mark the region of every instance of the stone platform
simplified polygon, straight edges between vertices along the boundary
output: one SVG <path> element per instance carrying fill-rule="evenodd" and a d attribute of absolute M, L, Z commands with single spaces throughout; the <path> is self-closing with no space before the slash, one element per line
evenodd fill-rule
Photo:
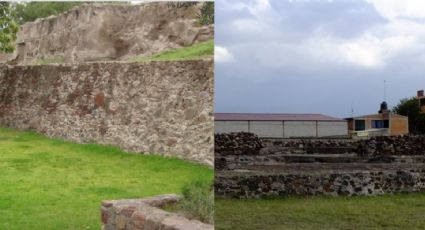
<path fill-rule="evenodd" d="M 268 142 L 263 142 L 251 134 L 237 133 L 239 134 L 226 134 L 224 138 L 218 137 L 220 146 L 216 148 L 215 157 L 216 176 L 215 181 L 215 192 L 217 196 L 237 198 L 255 198 L 294 195 L 320 195 L 343 196 L 370 195 L 405 192 L 416 192 L 425 191 L 425 153 L 419 147 L 424 145 L 425 138 L 416 136 L 412 137 L 395 137 L 361 141 L 339 140 L 291 140 Z M 243 142 L 246 140 L 255 141 L 255 145 Z"/>
<path fill-rule="evenodd" d="M 231 171 L 220 171 L 216 172 L 216 178 L 215 191 L 216 195 L 235 198 L 254 198 L 293 195 L 327 195 L 336 196 L 375 195 L 389 193 L 425 191 L 425 164 L 370 164 L 366 165 L 358 164 L 302 164 L 296 164 L 273 166 L 257 166 Z"/>

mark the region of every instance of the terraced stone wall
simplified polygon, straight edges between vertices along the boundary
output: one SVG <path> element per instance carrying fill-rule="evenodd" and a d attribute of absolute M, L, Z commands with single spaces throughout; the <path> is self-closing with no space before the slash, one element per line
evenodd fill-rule
<path fill-rule="evenodd" d="M 389 193 L 425 191 L 425 136 L 376 137 L 366 140 L 334 139 L 289 139 L 271 140 L 261 139 L 253 133 L 237 133 L 215 134 L 215 193 L 219 196 L 238 198 L 252 198 L 294 195 L 329 195 L 336 196 L 373 195 Z"/>
<path fill-rule="evenodd" d="M 21 66 L 0 66 L 0 126 L 12 127 L 24 130 L 33 130 L 54 137 L 81 143 L 98 143 L 118 146 L 129 151 L 151 153 L 176 157 L 213 165 L 213 64 L 211 60 L 127 63 L 99 63 Z"/>
<path fill-rule="evenodd" d="M 279 172 L 273 173 L 233 172 L 229 173 L 221 172 L 216 174 L 215 191 L 216 195 L 220 196 L 236 198 L 255 198 L 294 195 L 320 195 L 343 196 L 388 194 L 403 192 L 414 192 L 425 191 L 425 169 L 411 168 L 413 169 L 405 168 L 404 169 L 382 170 L 377 169 L 372 171 L 368 170 L 355 172 L 349 172 L 342 170 L 332 172 L 314 173 L 307 173 L 297 172 L 287 173 Z"/>

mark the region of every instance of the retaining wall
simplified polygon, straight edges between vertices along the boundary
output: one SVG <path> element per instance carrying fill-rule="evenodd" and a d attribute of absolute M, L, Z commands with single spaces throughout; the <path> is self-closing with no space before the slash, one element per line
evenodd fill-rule
<path fill-rule="evenodd" d="M 373 195 L 389 193 L 425 191 L 425 155 L 424 150 L 425 136 L 409 136 L 377 137 L 366 140 L 355 141 L 347 139 L 299 139 L 263 140 L 253 133 L 239 133 L 215 134 L 215 193 L 219 196 L 242 198 L 253 198 L 292 195 L 330 195 L 334 196 Z"/>
<path fill-rule="evenodd" d="M 128 151 L 152 153 L 177 157 L 213 165 L 213 64 L 211 60 L 198 60 L 196 61 L 148 62 L 136 63 L 90 63 L 75 65 L 69 64 L 34 66 L 0 66 L 0 125 L 25 130 L 34 130 L 51 137 L 60 138 L 80 143 L 88 143 L 92 142 L 118 146 Z"/>
<path fill-rule="evenodd" d="M 105 230 L 181 230 L 213 230 L 215 226 L 203 223 L 197 220 L 190 220 L 183 216 L 175 213 L 172 213 L 162 210 L 164 206 L 175 203 L 179 201 L 179 197 L 173 194 L 167 195 L 159 195 L 159 196 L 142 199 L 112 200 L 107 200 L 102 202 L 101 213 L 102 229 Z"/>
<path fill-rule="evenodd" d="M 236 198 L 252 198 L 269 197 L 291 195 L 327 195 L 336 196 L 373 195 L 404 192 L 414 192 L 425 191 L 425 169 L 410 169 L 406 168 L 398 170 L 384 170 L 349 172 L 340 170 L 334 172 L 312 173 L 295 172 L 291 173 L 273 173 L 235 172 L 223 171 L 216 173 L 215 188 L 216 195 L 220 196 Z"/>

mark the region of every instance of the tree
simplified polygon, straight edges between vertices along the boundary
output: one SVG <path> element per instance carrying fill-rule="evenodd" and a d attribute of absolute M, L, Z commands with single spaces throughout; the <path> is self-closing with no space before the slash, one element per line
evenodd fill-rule
<path fill-rule="evenodd" d="M 202 6 L 200 14 L 199 13 L 198 17 L 200 24 L 205 25 L 214 24 L 214 2 L 204 2 L 203 6 Z"/>
<path fill-rule="evenodd" d="M 201 7 L 200 11 L 197 15 L 198 21 L 201 25 L 207 25 L 214 24 L 214 2 L 204 2 Z M 167 3 L 169 7 L 176 9 L 181 8 L 187 8 L 198 4 L 198 2 L 171 2 Z"/>
<path fill-rule="evenodd" d="M 418 102 L 418 100 L 415 96 L 411 98 L 407 98 L 400 100 L 399 104 L 397 105 L 393 108 L 393 112 L 402 115 L 407 116 L 409 120 L 409 132 L 415 134 L 425 134 L 425 114 L 421 114 Z"/>
<path fill-rule="evenodd" d="M 9 53 L 13 52 L 15 47 L 14 43 L 16 39 L 16 34 L 18 30 L 18 25 L 16 21 L 15 12 L 13 8 L 10 3 L 6 2 L 0 2 L 0 51 L 3 52 Z"/>
<path fill-rule="evenodd" d="M 44 18 L 53 15 L 57 15 L 74 7 L 74 6 L 82 4 L 82 2 L 30 2 L 28 3 L 21 3 L 16 5 L 16 14 L 20 24 L 24 24 L 25 22 L 37 20 L 35 19 L 39 18 Z"/>

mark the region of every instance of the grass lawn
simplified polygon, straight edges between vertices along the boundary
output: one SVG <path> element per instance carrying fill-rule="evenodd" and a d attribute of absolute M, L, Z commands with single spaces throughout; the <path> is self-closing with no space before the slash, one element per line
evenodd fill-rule
<path fill-rule="evenodd" d="M 167 51 L 157 54 L 150 56 L 143 57 L 141 56 L 136 56 L 129 59 L 129 61 L 163 61 L 182 60 L 186 60 L 197 59 L 209 56 L 213 56 L 214 52 L 214 40 L 210 40 L 205 42 L 195 44 L 191 46 L 172 50 Z"/>
<path fill-rule="evenodd" d="M 15 230 L 29 229 L 33 230 L 42 229 L 100 229 L 100 201 L 106 199 L 138 198 L 167 193 L 181 193 L 183 186 L 194 180 L 209 181 L 213 180 L 213 170 L 203 166 L 186 162 L 182 160 L 137 154 L 126 153 L 116 148 L 92 144 L 80 145 L 47 138 L 31 132 L 22 132 L 10 129 L 0 128 L 0 229 Z"/>
<path fill-rule="evenodd" d="M 215 227 L 220 230 L 229 229 L 235 230 L 240 229 L 303 229 L 327 229 L 325 230 L 337 229 L 425 229 L 425 193 L 420 194 L 408 194 L 390 195 L 371 197 L 322 197 L 300 198 L 294 197 L 264 200 L 247 200 L 217 199 L 215 203 Z"/>

